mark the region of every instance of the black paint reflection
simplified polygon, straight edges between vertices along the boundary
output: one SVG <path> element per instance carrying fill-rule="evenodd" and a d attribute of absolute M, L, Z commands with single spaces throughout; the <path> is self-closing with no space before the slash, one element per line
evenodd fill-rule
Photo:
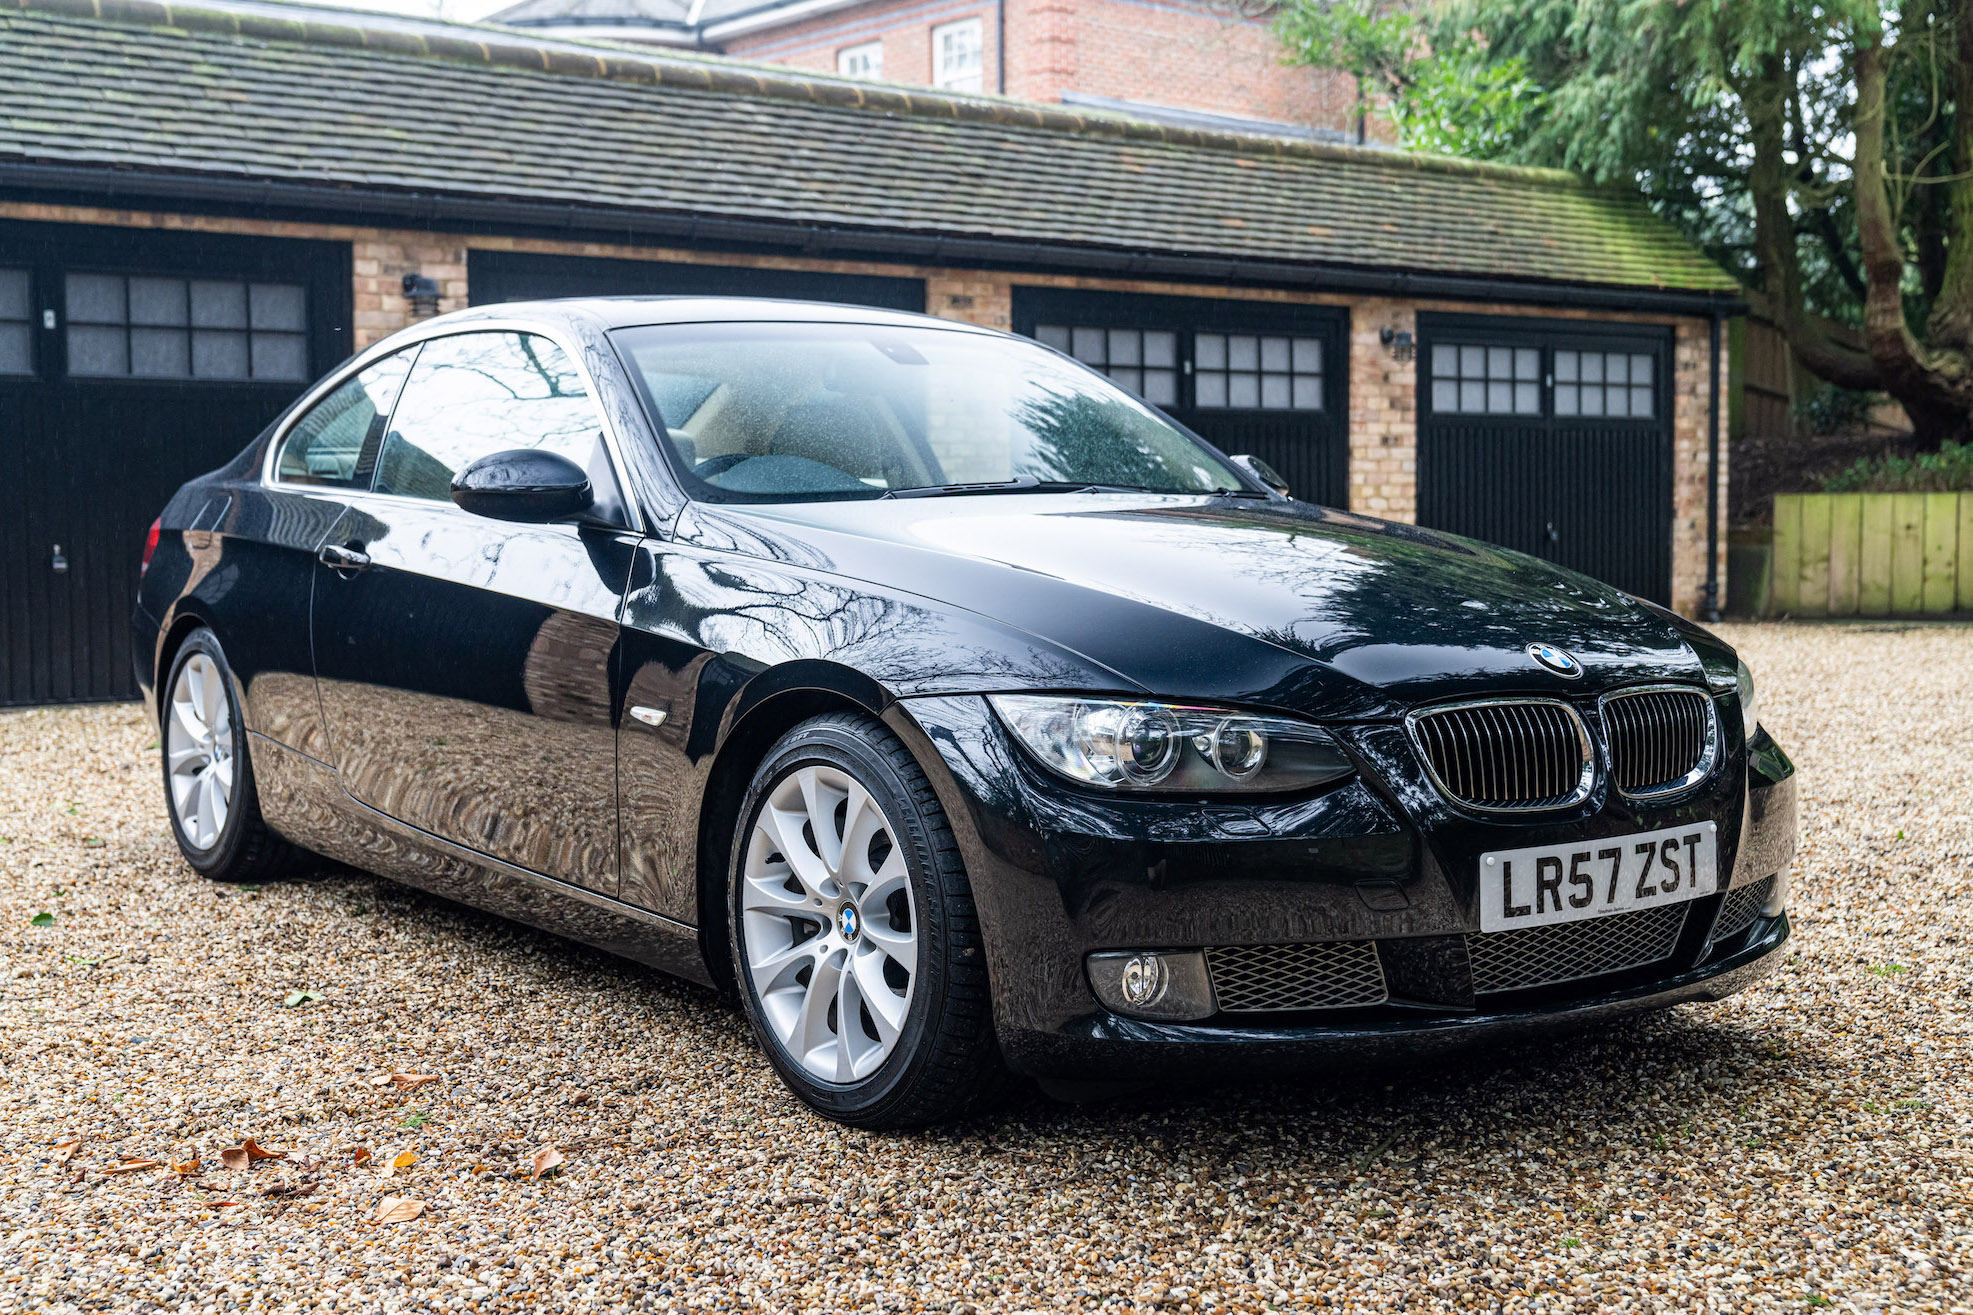
<path fill-rule="evenodd" d="M 351 796 L 402 822 L 523 867 L 609 893 L 618 889 L 612 675 L 617 649 L 616 610 L 635 540 L 567 525 L 522 526 L 471 517 L 446 504 L 371 497 L 360 501 L 332 537 L 371 556 L 369 569 L 345 574 L 318 565 L 314 587 L 314 632 L 319 691 L 335 763 Z"/>

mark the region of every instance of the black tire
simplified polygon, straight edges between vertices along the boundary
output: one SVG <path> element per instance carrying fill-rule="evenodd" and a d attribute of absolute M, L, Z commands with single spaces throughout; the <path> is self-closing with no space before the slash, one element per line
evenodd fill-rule
<path fill-rule="evenodd" d="M 189 634 L 174 655 L 165 679 L 158 684 L 160 757 L 167 814 L 174 836 L 188 864 L 204 877 L 229 882 L 250 882 L 276 876 L 294 866 L 299 851 L 268 828 L 260 812 L 247 735 L 235 691 L 235 680 L 218 639 L 211 630 L 203 627 Z M 170 754 L 173 692 L 185 667 L 198 655 L 206 658 L 218 668 L 229 715 L 229 744 L 234 777 L 232 796 L 225 821 L 212 845 L 201 847 L 187 834 L 173 800 Z"/>
<path fill-rule="evenodd" d="M 811 1108 L 835 1121 L 873 1131 L 918 1127 L 962 1117 L 997 1100 L 1008 1081 L 995 1037 L 984 948 L 961 854 L 934 790 L 908 749 L 883 723 L 858 714 L 829 714 L 802 723 L 781 738 L 759 766 L 740 807 L 727 883 L 729 943 L 743 1007 L 764 1052 L 784 1082 Z M 910 1000 L 894 1049 L 874 1072 L 849 1084 L 821 1081 L 804 1069 L 764 1021 L 762 1002 L 750 973 L 741 903 L 747 848 L 757 817 L 777 784 L 806 765 L 826 765 L 855 778 L 892 821 L 912 892 L 918 953 Z"/>

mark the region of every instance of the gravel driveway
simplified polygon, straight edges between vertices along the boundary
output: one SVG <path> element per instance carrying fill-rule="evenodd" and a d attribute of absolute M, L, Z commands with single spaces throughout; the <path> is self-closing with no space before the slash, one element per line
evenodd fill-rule
<path fill-rule="evenodd" d="M 1796 878 L 1796 950 L 1774 979 L 1724 1005 L 1689 1008 L 1585 1039 L 1518 1046 L 1437 1068 L 1220 1092 L 1174 1091 L 1079 1109 L 1025 1097 L 989 1121 L 909 1137 L 845 1131 L 806 1114 L 780 1088 L 734 1012 L 695 988 L 360 874 L 328 871 L 255 889 L 204 883 L 180 863 L 165 828 L 149 729 L 133 706 L 0 713 L 0 1311 L 116 1308 L 394 1310 L 693 1308 L 788 1310 L 1268 1309 L 1311 1305 L 1568 1310 L 1748 1309 L 1965 1310 L 1973 1306 L 1973 965 L 1973 628 L 1732 627 L 1762 680 L 1762 709 L 1802 769 L 1805 836 Z M 249 1140 L 285 1156 L 227 1168 L 220 1154 Z M 386 1197 L 423 1204 L 408 1222 L 373 1223 Z M 532 1156 L 552 1143 L 564 1163 L 535 1179 Z"/>

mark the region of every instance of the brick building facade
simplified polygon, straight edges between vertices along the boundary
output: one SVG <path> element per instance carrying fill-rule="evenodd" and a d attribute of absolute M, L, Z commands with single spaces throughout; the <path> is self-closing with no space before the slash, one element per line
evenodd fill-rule
<path fill-rule="evenodd" d="M 15 266 L 33 295 L 0 311 L 40 345 L 0 398 L 70 416 L 78 396 L 133 397 L 136 380 L 67 377 L 62 282 L 96 270 L 281 280 L 289 264 L 310 274 L 313 372 L 426 314 L 519 295 L 671 290 L 867 300 L 1027 334 L 1174 332 L 1188 381 L 1166 407 L 1220 444 L 1300 468 L 1298 490 L 1360 514 L 1478 534 L 1605 576 L 1689 614 L 1704 613 L 1727 472 L 1709 461 L 1726 402 L 1712 335 L 1735 304 L 1733 285 L 1637 202 L 1592 190 L 1566 175 L 1416 159 L 1391 152 L 1217 135 L 759 72 L 554 43 L 519 44 L 482 29 L 277 23 L 255 8 L 166 9 L 141 0 L 11 0 L 0 12 L 0 126 L 0 163 L 0 294 Z M 132 508 L 239 449 L 251 429 L 147 444 L 165 412 L 140 408 L 99 432 L 61 436 L 71 482 L 147 451 Z M 1312 408 L 1228 409 L 1191 380 L 1239 336 L 1305 340 L 1329 352 Z M 0 558 L 39 569 L 49 539 L 125 574 L 144 520 L 109 529 L 44 526 L 0 508 Z M 1591 358 L 1600 371 L 1628 370 L 1630 407 L 1587 421 Z M 58 106 L 93 97 L 144 106 L 143 131 L 122 131 Z M 194 60 L 222 72 L 226 98 L 185 86 L 180 71 Z M 242 380 L 268 416 L 301 386 Z M 298 127 L 339 144 L 333 166 L 290 145 Z M 544 142 L 520 125 L 583 124 L 582 134 Z M 429 94 L 407 108 L 397 90 L 416 80 Z M 178 143 L 167 162 L 144 154 L 158 140 Z M 41 127 L 14 102 L 42 97 Z M 1612 409 L 1625 389 L 1595 385 Z"/>
<path fill-rule="evenodd" d="M 1336 71 L 1288 66 L 1271 28 L 1271 9 L 1214 0 L 862 0 L 833 4 L 788 0 L 765 4 L 716 0 L 682 12 L 664 0 L 522 0 L 490 21 L 565 37 L 606 32 L 612 40 L 688 46 L 746 60 L 823 73 L 842 73 L 905 85 L 991 93 L 1050 103 L 1078 103 L 1143 114 L 1175 109 L 1256 121 L 1256 127 L 1314 129 L 1339 138 L 1355 129 L 1356 81 Z M 949 33 L 978 55 L 977 66 L 940 59 Z"/>

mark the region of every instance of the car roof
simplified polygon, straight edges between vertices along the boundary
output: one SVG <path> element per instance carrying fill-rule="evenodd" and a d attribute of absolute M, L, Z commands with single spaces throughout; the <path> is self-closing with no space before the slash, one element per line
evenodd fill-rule
<path fill-rule="evenodd" d="M 450 323 L 486 318 L 502 319 L 584 317 L 611 329 L 658 324 L 722 322 L 851 323 L 995 332 L 963 321 L 870 306 L 787 299 L 728 296 L 610 296 L 550 299 L 489 304 L 439 317 Z"/>

